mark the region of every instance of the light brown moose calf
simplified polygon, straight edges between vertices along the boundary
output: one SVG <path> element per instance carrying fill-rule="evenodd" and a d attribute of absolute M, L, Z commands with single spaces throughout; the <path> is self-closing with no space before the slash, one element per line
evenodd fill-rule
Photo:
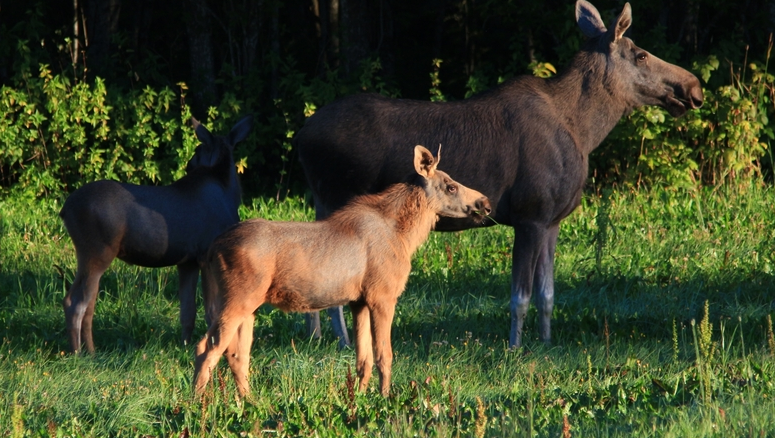
<path fill-rule="evenodd" d="M 309 312 L 349 303 L 353 314 L 356 343 L 356 366 L 361 392 L 367 388 L 375 360 L 379 372 L 382 395 L 389 394 L 392 363 L 391 326 L 397 301 L 405 286 L 410 272 L 412 255 L 427 238 L 440 216 L 482 220 L 491 210 L 489 200 L 478 192 L 453 181 L 447 174 L 436 169 L 439 159 L 421 145 L 414 148 L 414 173 L 406 182 L 393 185 L 382 193 L 357 197 L 345 207 L 322 221 L 308 223 L 296 222 L 273 222 L 257 219 L 239 223 L 220 235 L 210 246 L 203 271 L 212 312 L 209 330 L 197 346 L 194 379 L 197 393 L 203 391 L 219 358 L 225 354 L 241 396 L 249 393 L 248 374 L 255 311 L 266 302 L 286 311 Z"/>

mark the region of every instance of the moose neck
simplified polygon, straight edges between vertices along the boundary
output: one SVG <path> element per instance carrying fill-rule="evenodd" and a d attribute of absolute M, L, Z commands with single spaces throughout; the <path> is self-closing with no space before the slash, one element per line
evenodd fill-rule
<path fill-rule="evenodd" d="M 396 246 L 396 252 L 402 254 L 409 260 L 418 247 L 427 239 L 437 220 L 435 208 L 431 206 L 423 188 L 409 183 L 400 183 L 392 186 L 382 193 L 375 195 L 364 195 L 360 201 L 377 210 L 391 223 L 396 234 L 396 241 L 400 243 L 400 248 Z"/>
<path fill-rule="evenodd" d="M 575 56 L 567 70 L 557 77 L 548 80 L 551 85 L 550 89 L 557 103 L 556 110 L 568 124 L 577 146 L 586 156 L 598 147 L 622 117 L 632 111 L 633 107 L 622 94 L 620 82 L 623 80 L 618 76 L 608 56 L 595 49 L 590 45 Z"/>
<path fill-rule="evenodd" d="M 228 161 L 230 166 L 229 170 L 228 179 L 225 183 L 226 191 L 230 199 L 233 203 L 235 210 L 237 210 L 241 203 L 241 187 L 237 176 L 235 163 L 230 158 Z"/>

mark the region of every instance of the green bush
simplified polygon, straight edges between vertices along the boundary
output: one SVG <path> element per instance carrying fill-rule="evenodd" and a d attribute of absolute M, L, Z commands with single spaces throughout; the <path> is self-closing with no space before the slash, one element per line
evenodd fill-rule
<path fill-rule="evenodd" d="M 671 118 L 663 108 L 646 107 L 634 112 L 622 120 L 595 154 L 593 166 L 604 176 L 603 181 L 610 182 L 611 177 L 625 184 L 662 184 L 673 187 L 696 187 L 698 183 L 716 185 L 742 177 L 761 176 L 761 160 L 768 151 L 768 141 L 775 138 L 768 118 L 773 111 L 773 95 L 775 91 L 775 77 L 767 71 L 767 65 L 752 63 L 732 75 L 733 83 L 714 90 L 704 89 L 704 104 L 700 109 L 691 111 L 681 118 Z M 702 64 L 695 63 L 694 70 L 707 83 L 713 70 L 718 70 L 719 61 L 712 55 Z"/>
<path fill-rule="evenodd" d="M 180 82 L 176 90 L 164 86 L 123 89 L 97 78 L 92 81 L 77 78 L 77 73 L 57 72 L 43 61 L 50 56 L 19 38 L 17 45 L 12 80 L 0 88 L 0 197 L 13 193 L 31 198 L 73 191 L 85 182 L 101 179 L 112 179 L 134 183 L 167 184 L 181 177 L 198 141 L 188 126 L 192 111 L 186 103 L 187 86 Z M 762 161 L 774 136 L 769 121 L 775 93 L 775 77 L 768 72 L 769 49 L 763 64 L 754 62 L 738 67 L 730 65 L 732 83 L 715 89 L 704 89 L 705 105 L 676 120 L 658 107 L 641 108 L 624 118 L 590 159 L 593 180 L 597 186 L 656 184 L 677 188 L 721 183 L 762 174 Z M 291 192 L 304 192 L 305 184 L 290 141 L 303 123 L 318 108 L 341 96 L 366 90 L 396 97 L 400 92 L 381 77 L 382 67 L 379 58 L 366 59 L 357 73 L 344 80 L 337 70 L 310 79 L 290 57 L 278 60 L 280 78 L 272 106 L 262 105 L 258 96 L 267 89 L 260 81 L 222 80 L 223 96 L 218 106 L 208 108 L 205 123 L 213 132 L 225 133 L 238 118 L 247 113 L 255 113 L 257 122 L 250 137 L 236 148 L 235 157 L 244 187 L 250 195 L 272 194 L 277 200 Z M 442 92 L 442 59 L 437 59 L 429 67 L 430 100 L 454 100 Z M 502 80 L 482 70 L 473 72 L 468 79 L 466 97 Z M 720 63 L 713 55 L 694 65 L 693 70 L 708 85 L 712 75 L 716 84 Z M 535 75 L 545 77 L 556 73 L 552 63 L 536 62 L 529 66 Z"/>

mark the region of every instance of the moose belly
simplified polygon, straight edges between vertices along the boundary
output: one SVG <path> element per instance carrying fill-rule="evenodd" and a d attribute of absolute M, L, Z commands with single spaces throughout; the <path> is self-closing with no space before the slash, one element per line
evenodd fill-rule
<path fill-rule="evenodd" d="M 360 298 L 363 280 L 367 267 L 365 253 L 351 247 L 344 251 L 336 246 L 346 246 L 340 241 L 325 247 L 328 251 L 321 251 L 323 247 L 313 248 L 307 245 L 289 246 L 279 259 L 270 288 L 267 292 L 266 302 L 285 311 L 306 312 L 345 304 Z"/>

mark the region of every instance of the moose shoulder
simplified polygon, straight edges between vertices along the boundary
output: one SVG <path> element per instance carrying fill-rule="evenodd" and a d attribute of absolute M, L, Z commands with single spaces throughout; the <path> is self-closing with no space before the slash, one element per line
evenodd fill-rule
<path fill-rule="evenodd" d="M 515 228 L 512 274 L 510 346 L 521 346 L 524 320 L 534 288 L 537 292 L 540 339 L 550 342 L 550 318 L 553 308 L 553 261 L 560 221 L 577 208 L 588 171 L 588 156 L 604 140 L 622 116 L 643 105 L 659 105 L 676 117 L 702 105 L 703 95 L 698 79 L 690 72 L 661 60 L 639 47 L 623 35 L 632 22 L 629 2 L 608 30 L 594 6 L 583 0 L 576 2 L 576 22 L 588 40 L 562 73 L 548 80 L 522 75 L 488 92 L 463 101 L 443 103 L 395 99 L 369 94 L 349 96 L 324 107 L 311 116 L 294 140 L 313 195 L 318 219 L 327 217 L 357 194 L 376 192 L 397 181 L 412 167 L 404 152 L 415 144 L 443 145 L 448 170 L 463 184 L 481 191 L 493 202 L 492 221 Z M 482 225 L 464 219 L 442 218 L 436 230 L 458 230 Z"/>

